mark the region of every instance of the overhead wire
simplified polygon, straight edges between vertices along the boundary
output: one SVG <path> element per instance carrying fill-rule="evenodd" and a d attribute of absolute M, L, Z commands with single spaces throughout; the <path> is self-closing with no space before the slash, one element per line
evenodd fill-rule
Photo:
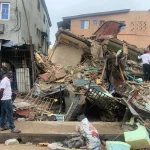
<path fill-rule="evenodd" d="M 24 0 L 22 0 L 23 7 L 26 19 L 28 31 L 29 37 L 29 40 L 31 36 L 30 32 L 29 23 L 26 10 L 24 2 Z"/>
<path fill-rule="evenodd" d="M 18 29 L 15 30 L 16 32 L 20 30 L 21 28 L 21 13 L 19 11 L 19 15 L 20 21 L 19 20 L 20 24 L 18 28 Z"/>
<path fill-rule="evenodd" d="M 18 31 L 21 29 L 21 12 L 19 11 L 17 3 L 18 3 L 18 0 L 16 0 L 16 9 L 15 8 L 16 24 L 15 27 L 6 33 L 11 32 L 11 31 L 15 31 L 16 33 Z M 18 27 L 18 25 L 20 26 Z M 20 21 L 19 18 L 20 18 Z M 20 25 L 19 24 L 20 24 Z"/>

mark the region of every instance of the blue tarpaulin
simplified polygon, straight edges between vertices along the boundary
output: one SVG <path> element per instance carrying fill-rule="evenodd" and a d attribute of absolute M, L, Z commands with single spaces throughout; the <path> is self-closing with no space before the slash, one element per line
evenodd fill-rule
<path fill-rule="evenodd" d="M 8 41 L 3 44 L 2 45 L 3 47 L 7 47 L 11 48 L 12 47 L 21 46 L 23 44 L 19 44 L 13 41 Z"/>

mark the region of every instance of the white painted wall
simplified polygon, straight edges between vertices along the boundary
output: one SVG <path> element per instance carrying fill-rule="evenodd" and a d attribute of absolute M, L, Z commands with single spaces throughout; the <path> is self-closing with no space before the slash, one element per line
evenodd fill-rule
<path fill-rule="evenodd" d="M 4 39 L 14 41 L 18 43 L 29 43 L 29 35 L 27 23 L 25 15 L 25 12 L 23 7 L 22 0 L 0 0 L 0 3 L 10 3 L 10 19 L 8 20 L 2 21 L 4 20 L 0 20 L 0 24 L 5 24 L 5 29 L 4 34 L 0 34 L 0 39 Z M 40 45 L 42 48 L 43 53 L 46 54 L 48 49 L 46 46 L 46 41 L 42 46 L 41 41 L 41 35 L 37 35 L 37 29 L 41 30 L 39 31 L 46 32 L 49 36 L 50 30 L 48 20 L 46 13 L 40 0 L 40 11 L 39 11 L 37 6 L 38 4 L 38 0 L 23 0 L 24 2 L 27 14 L 27 18 L 28 18 L 30 34 L 32 37 L 32 41 L 35 46 L 35 49 L 38 50 Z M 21 16 L 21 27 L 19 31 L 12 30 L 15 28 L 15 27 L 17 23 L 16 13 L 16 7 L 18 7 L 18 10 Z M 44 13 L 46 22 L 43 21 Z M 19 17 L 18 22 L 20 25 L 20 19 Z"/>

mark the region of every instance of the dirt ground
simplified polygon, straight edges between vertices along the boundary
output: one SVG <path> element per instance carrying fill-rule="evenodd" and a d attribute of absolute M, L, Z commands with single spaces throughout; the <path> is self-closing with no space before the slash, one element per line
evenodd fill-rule
<path fill-rule="evenodd" d="M 34 145 L 14 145 L 10 146 L 0 145 L 0 149 L 5 150 L 51 150 L 47 147 L 41 147 Z"/>
<path fill-rule="evenodd" d="M 13 146 L 0 145 L 0 149 L 5 150 L 51 150 L 47 147 L 41 147 L 34 145 L 11 145 Z M 101 150 L 105 150 L 105 149 L 102 145 Z M 87 150 L 85 149 L 77 149 L 80 150 Z"/>

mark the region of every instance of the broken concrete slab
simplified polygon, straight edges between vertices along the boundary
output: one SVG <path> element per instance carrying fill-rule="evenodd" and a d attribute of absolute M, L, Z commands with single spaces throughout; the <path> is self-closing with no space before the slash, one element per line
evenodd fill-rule
<path fill-rule="evenodd" d="M 79 63 L 80 63 L 82 56 L 85 52 L 88 53 L 90 53 L 90 47 L 89 49 L 90 43 L 86 38 L 85 38 L 77 36 L 74 34 L 65 30 L 61 29 L 59 29 L 56 35 L 57 42 L 55 44 L 53 48 L 53 54 L 51 58 L 51 61 L 54 63 L 61 64 L 63 66 L 75 66 Z"/>

